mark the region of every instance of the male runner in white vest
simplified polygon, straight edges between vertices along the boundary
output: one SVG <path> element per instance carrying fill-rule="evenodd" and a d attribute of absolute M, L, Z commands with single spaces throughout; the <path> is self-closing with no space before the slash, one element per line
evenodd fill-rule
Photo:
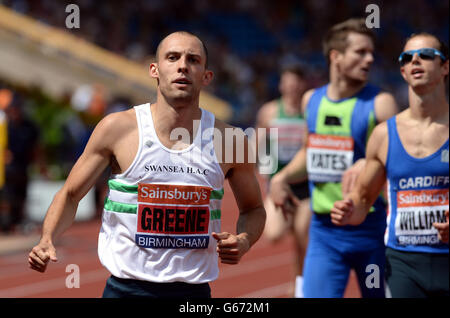
<path fill-rule="evenodd" d="M 248 142 L 240 129 L 238 138 L 230 145 L 212 135 L 211 130 L 224 134 L 232 127 L 214 118 L 212 114 L 199 107 L 200 90 L 213 80 L 213 73 L 207 69 L 207 49 L 199 38 L 189 32 L 174 32 L 162 40 L 156 52 L 156 62 L 150 65 L 150 75 L 158 82 L 156 103 L 140 105 L 126 111 L 108 115 L 96 127 L 83 153 L 74 166 L 63 188 L 56 194 L 44 220 L 41 241 L 29 253 L 29 264 L 32 269 L 44 272 L 49 261 L 57 261 L 54 242 L 73 222 L 78 203 L 94 184 L 96 179 L 109 164 L 112 169 L 99 238 L 98 254 L 101 262 L 112 274 L 107 283 L 103 297 L 211 297 L 208 283 L 218 277 L 218 256 L 222 263 L 237 264 L 241 258 L 260 237 L 265 223 L 265 213 L 257 180 L 252 163 L 222 162 L 227 152 L 243 150 L 246 156 Z M 240 211 L 235 234 L 220 231 L 221 200 L 223 196 L 223 182 L 226 177 L 229 181 Z M 174 129 L 188 132 L 189 140 L 173 140 Z M 205 149 L 209 150 L 209 155 L 205 155 Z"/>

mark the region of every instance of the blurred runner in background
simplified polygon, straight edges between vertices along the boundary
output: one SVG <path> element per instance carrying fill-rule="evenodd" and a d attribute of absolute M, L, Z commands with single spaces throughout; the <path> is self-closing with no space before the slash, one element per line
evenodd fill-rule
<path fill-rule="evenodd" d="M 377 264 L 383 272 L 385 261 L 383 238 L 386 214 L 385 205 L 381 197 L 378 198 L 366 221 L 357 227 L 352 226 L 338 227 L 331 222 L 330 212 L 334 202 L 341 199 L 351 188 L 354 180 L 364 166 L 366 142 L 376 124 L 386 120 L 397 112 L 397 106 L 393 96 L 368 83 L 369 72 L 374 60 L 374 33 L 366 27 L 364 19 L 349 19 L 332 27 L 325 36 L 323 43 L 323 50 L 329 66 L 330 82 L 326 85 L 305 93 L 302 103 L 302 108 L 306 115 L 308 126 L 308 139 L 307 146 L 302 148 L 288 165 L 272 178 L 270 191 L 274 204 L 288 211 L 298 203 L 288 185 L 308 178 L 310 188 L 312 217 L 309 234 L 309 240 L 304 268 L 304 297 L 342 297 L 346 288 L 351 268 L 355 270 L 363 297 L 384 297 L 384 288 L 368 288 L 365 283 L 367 274 L 366 267 L 370 264 Z"/>
<path fill-rule="evenodd" d="M 399 58 L 401 75 L 409 85 L 409 108 L 376 127 L 368 142 L 367 153 L 367 163 L 353 191 L 343 200 L 335 202 L 331 215 L 334 224 L 341 226 L 348 224 L 359 225 L 366 219 L 370 209 L 387 177 L 389 205 L 388 226 L 385 236 L 387 251 L 386 278 L 388 287 L 393 297 L 408 298 L 421 298 L 437 296 L 449 297 L 449 223 L 448 219 L 449 199 L 449 106 L 445 91 L 449 70 L 448 47 L 435 36 L 427 33 L 419 33 L 411 36 L 407 41 Z"/>
<path fill-rule="evenodd" d="M 306 121 L 301 109 L 301 103 L 302 97 L 308 86 L 305 73 L 300 65 L 288 65 L 282 69 L 279 86 L 280 97 L 263 105 L 257 115 L 256 132 L 260 128 L 266 128 L 270 148 L 278 147 L 277 151 L 270 151 L 270 154 L 278 154 L 278 158 L 272 158 L 277 164 L 277 170 L 269 176 L 268 183 L 270 178 L 287 165 L 304 144 L 307 130 Z M 309 208 L 309 192 L 307 180 L 290 186 L 293 192 L 301 202 L 291 214 L 284 216 L 280 209 L 276 209 L 271 198 L 267 195 L 264 202 L 267 216 L 264 234 L 266 238 L 275 243 L 287 234 L 292 234 L 294 238 L 295 249 L 294 262 L 294 281 L 296 281 L 296 290 L 301 291 L 303 266 L 304 257 L 306 252 L 308 237 L 308 231 L 311 215 Z M 290 296 L 302 297 L 301 293 L 294 293 L 294 282 L 288 292 Z M 269 128 L 275 128 L 279 131 L 276 140 L 269 132 Z M 263 140 L 258 140 L 259 146 Z"/>

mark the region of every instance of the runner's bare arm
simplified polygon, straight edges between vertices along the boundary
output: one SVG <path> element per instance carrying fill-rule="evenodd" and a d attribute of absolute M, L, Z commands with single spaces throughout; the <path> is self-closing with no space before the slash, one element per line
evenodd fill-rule
<path fill-rule="evenodd" d="M 237 264 L 242 257 L 259 238 L 263 231 L 266 218 L 266 213 L 263 204 L 259 184 L 255 174 L 255 164 L 247 161 L 243 163 L 234 163 L 226 173 L 227 178 L 231 187 L 239 209 L 239 217 L 237 221 L 236 235 L 227 232 L 213 233 L 213 237 L 218 241 L 217 250 L 222 263 L 233 264 Z M 245 155 L 244 158 L 248 158 L 247 153 L 248 149 L 248 139 L 244 138 Z"/>
<path fill-rule="evenodd" d="M 386 178 L 385 164 L 386 160 L 388 143 L 387 132 L 387 123 L 382 123 L 375 128 L 368 142 L 366 157 L 366 163 L 364 169 L 358 177 L 355 186 L 349 195 L 343 200 L 335 202 L 334 206 L 331 210 L 331 218 L 333 223 L 337 225 L 347 225 L 345 224 L 357 225 L 363 222 L 373 204 L 383 188 Z"/>
<path fill-rule="evenodd" d="M 64 185 L 56 194 L 47 212 L 44 220 L 41 239 L 38 245 L 33 248 L 29 255 L 29 264 L 31 268 L 44 273 L 47 264 L 50 259 L 56 261 L 56 252 L 53 244 L 56 238 L 60 236 L 73 222 L 79 202 L 86 194 L 94 184 L 97 178 L 108 165 L 112 154 L 113 141 L 118 138 L 117 129 L 117 121 L 118 115 L 106 117 L 98 124 L 88 142 L 83 153 L 73 167 Z"/>
<path fill-rule="evenodd" d="M 360 158 L 362 159 L 357 160 L 351 167 L 346 170 L 342 176 L 341 186 L 343 197 L 346 197 L 352 190 L 360 173 L 362 172 L 364 168 L 366 163 L 366 159 L 364 158 Z"/>
<path fill-rule="evenodd" d="M 394 98 L 391 94 L 386 92 L 382 92 L 376 96 L 374 104 L 375 112 L 375 116 L 378 123 L 384 122 L 385 121 L 398 113 L 398 107 L 396 102 Z M 342 190 L 344 197 L 350 193 L 355 183 L 358 176 L 364 168 L 366 162 L 364 157 L 355 162 L 350 168 L 346 170 L 342 177 Z"/>
<path fill-rule="evenodd" d="M 446 221 L 445 223 L 434 222 L 433 225 L 438 231 L 438 236 L 441 241 L 445 243 L 448 243 L 449 241 L 449 211 L 448 209 L 445 213 Z"/>

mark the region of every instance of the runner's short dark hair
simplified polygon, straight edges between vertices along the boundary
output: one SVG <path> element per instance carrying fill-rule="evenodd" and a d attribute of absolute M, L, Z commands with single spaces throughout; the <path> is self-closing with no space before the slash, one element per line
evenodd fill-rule
<path fill-rule="evenodd" d="M 299 64 L 290 64 L 283 66 L 281 69 L 281 74 L 288 73 L 292 73 L 303 79 L 304 79 L 305 75 L 305 72 L 303 67 Z"/>
<path fill-rule="evenodd" d="M 329 66 L 330 62 L 329 56 L 330 51 L 334 49 L 342 53 L 344 52 L 348 46 L 348 34 L 352 32 L 361 34 L 369 36 L 375 44 L 375 33 L 370 29 L 366 25 L 364 18 L 352 18 L 347 20 L 333 26 L 329 29 L 322 43 L 323 53 Z"/>
<path fill-rule="evenodd" d="M 180 31 L 173 32 L 165 36 L 160 42 L 157 47 L 156 51 L 156 55 L 155 56 L 157 62 L 158 60 L 158 58 L 161 44 L 165 38 L 169 35 L 174 33 L 178 33 L 195 37 L 196 38 L 201 42 L 205 55 L 205 68 L 208 68 L 208 50 L 204 42 L 196 35 L 188 31 L 182 31 L 184 30 Z"/>

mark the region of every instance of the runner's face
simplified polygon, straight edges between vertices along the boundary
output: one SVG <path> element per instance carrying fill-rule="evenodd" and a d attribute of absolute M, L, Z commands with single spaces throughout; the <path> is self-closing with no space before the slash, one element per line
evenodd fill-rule
<path fill-rule="evenodd" d="M 293 97 L 302 95 L 306 89 L 306 82 L 300 77 L 294 73 L 290 72 L 286 72 L 282 74 L 279 87 L 280 91 L 282 95 L 293 96 Z"/>
<path fill-rule="evenodd" d="M 212 78 L 212 72 L 205 69 L 206 57 L 202 44 L 196 37 L 189 35 L 176 33 L 168 36 L 161 44 L 158 55 L 158 63 L 153 63 L 150 67 L 150 72 L 151 76 L 158 79 L 158 86 L 161 93 L 169 103 L 175 102 L 189 103 L 198 100 L 200 91 L 204 86 L 208 85 Z"/>
<path fill-rule="evenodd" d="M 374 60 L 373 54 L 374 50 L 374 45 L 370 37 L 363 34 L 351 32 L 347 37 L 348 45 L 344 53 L 340 53 L 337 60 L 338 64 L 338 68 L 341 74 L 350 79 L 358 81 L 365 82 L 368 80 L 369 72 L 371 66 Z"/>
<path fill-rule="evenodd" d="M 442 81 L 445 76 L 449 74 L 449 64 L 448 60 L 442 64 L 442 60 L 437 56 L 432 60 L 422 60 L 419 56 L 415 53 L 411 61 L 400 68 L 401 73 L 406 82 L 413 88 L 427 87 L 431 87 Z M 423 48 L 439 48 L 439 43 L 434 37 L 428 36 L 416 36 L 409 40 L 406 44 L 403 51 L 412 50 Z"/>

